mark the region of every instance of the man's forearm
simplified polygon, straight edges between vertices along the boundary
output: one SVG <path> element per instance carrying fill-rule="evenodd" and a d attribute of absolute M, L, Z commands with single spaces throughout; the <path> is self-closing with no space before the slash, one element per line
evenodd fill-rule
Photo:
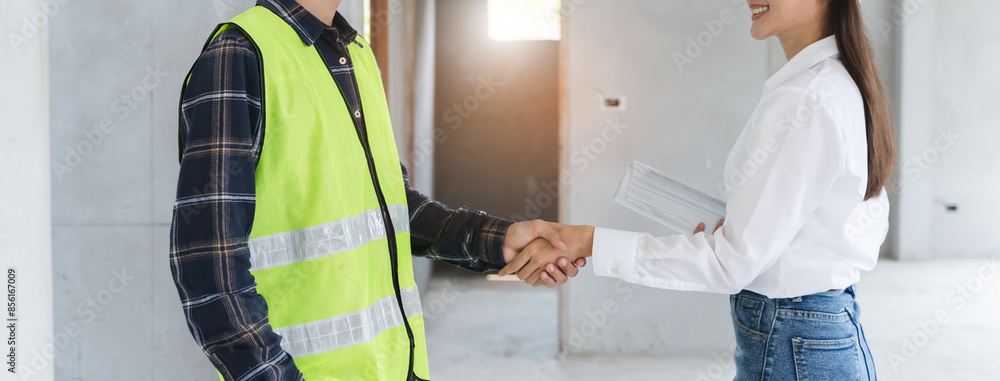
<path fill-rule="evenodd" d="M 505 234 L 513 222 L 503 219 L 491 216 L 483 212 L 470 210 L 466 208 L 454 210 L 438 202 L 429 199 L 411 188 L 407 188 L 407 198 L 410 211 L 411 243 L 414 255 L 438 260 L 476 272 L 487 272 L 496 271 L 504 266 L 503 246 Z"/>

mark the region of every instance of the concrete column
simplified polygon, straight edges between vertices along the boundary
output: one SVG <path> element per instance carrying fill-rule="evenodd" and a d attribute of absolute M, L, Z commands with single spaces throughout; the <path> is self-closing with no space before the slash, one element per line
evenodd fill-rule
<path fill-rule="evenodd" d="M 935 115 L 936 104 L 934 82 L 929 79 L 934 78 L 935 2 L 928 0 L 897 0 L 888 25 L 898 29 L 898 82 L 894 89 L 897 111 L 898 145 L 900 160 L 903 164 L 896 179 L 890 221 L 894 228 L 886 244 L 891 256 L 901 260 L 929 259 L 933 256 L 932 231 L 935 205 L 932 172 L 906 163 L 911 159 L 920 157 L 925 150 L 932 146 L 936 134 Z"/>
<path fill-rule="evenodd" d="M 0 24 L 5 32 L 0 48 L 0 86 L 5 94 L 0 107 L 0 178 L 3 184 L 0 188 L 0 268 L 5 274 L 7 308 L 4 313 L 3 345 L 0 350 L 4 356 L 4 366 L 0 376 L 1 380 L 53 380 L 53 322 L 52 293 L 51 196 L 49 144 L 49 83 L 48 24 L 50 13 L 45 6 L 48 2 L 32 0 L 13 0 L 0 3 Z M 12 290 L 14 295 L 14 311 L 10 310 Z M 14 346 L 6 339 L 15 338 Z M 15 357 L 8 357 L 13 347 Z"/>
<path fill-rule="evenodd" d="M 411 156 L 412 132 L 412 100 L 410 96 L 412 88 L 412 72 L 411 67 L 413 60 L 412 52 L 413 44 L 413 15 L 415 11 L 415 5 L 413 0 L 388 0 L 388 49 L 389 63 L 379 62 L 383 74 L 388 76 L 389 82 L 387 93 L 388 104 L 398 151 L 400 158 L 405 162 L 409 162 Z"/>

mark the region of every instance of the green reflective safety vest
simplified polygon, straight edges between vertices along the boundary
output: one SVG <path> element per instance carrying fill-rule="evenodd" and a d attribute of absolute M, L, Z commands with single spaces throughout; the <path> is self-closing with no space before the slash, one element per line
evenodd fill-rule
<path fill-rule="evenodd" d="M 372 380 L 403 381 L 429 379 L 421 306 L 412 270 L 408 214 L 404 184 L 379 69 L 369 45 L 361 37 L 349 46 L 349 59 L 353 61 L 363 110 L 350 110 L 330 70 L 339 63 L 326 64 L 314 46 L 307 46 L 287 22 L 259 5 L 220 26 L 209 41 L 227 28 L 239 27 L 251 38 L 259 53 L 263 84 L 264 142 L 256 172 L 256 210 L 249 242 L 251 269 L 259 294 L 267 300 L 270 325 L 282 338 L 280 346 L 290 354 L 307 381 Z"/>

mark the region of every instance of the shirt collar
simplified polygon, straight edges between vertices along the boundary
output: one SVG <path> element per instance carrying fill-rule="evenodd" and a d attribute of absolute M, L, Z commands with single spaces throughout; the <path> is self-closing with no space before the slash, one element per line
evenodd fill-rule
<path fill-rule="evenodd" d="M 765 82 L 765 92 L 769 91 L 782 84 L 793 77 L 808 70 L 823 61 L 831 57 L 839 55 L 839 50 L 835 36 L 832 35 L 810 45 L 797 54 L 776 73 Z"/>
<path fill-rule="evenodd" d="M 353 42 L 359 34 L 338 11 L 336 14 L 331 27 L 327 25 L 305 9 L 299 3 L 294 0 L 258 0 L 257 5 L 265 7 L 277 15 L 286 22 L 298 33 L 300 37 L 307 46 L 312 46 L 320 37 L 327 28 L 334 28 L 339 34 L 340 39 L 348 43 Z"/>

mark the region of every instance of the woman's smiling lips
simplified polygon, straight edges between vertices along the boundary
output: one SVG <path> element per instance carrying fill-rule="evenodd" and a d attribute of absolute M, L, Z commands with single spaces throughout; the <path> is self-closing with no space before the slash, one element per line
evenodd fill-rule
<path fill-rule="evenodd" d="M 752 14 L 752 20 L 755 21 L 763 17 L 770 9 L 768 5 L 760 4 L 755 4 L 750 6 Z"/>

